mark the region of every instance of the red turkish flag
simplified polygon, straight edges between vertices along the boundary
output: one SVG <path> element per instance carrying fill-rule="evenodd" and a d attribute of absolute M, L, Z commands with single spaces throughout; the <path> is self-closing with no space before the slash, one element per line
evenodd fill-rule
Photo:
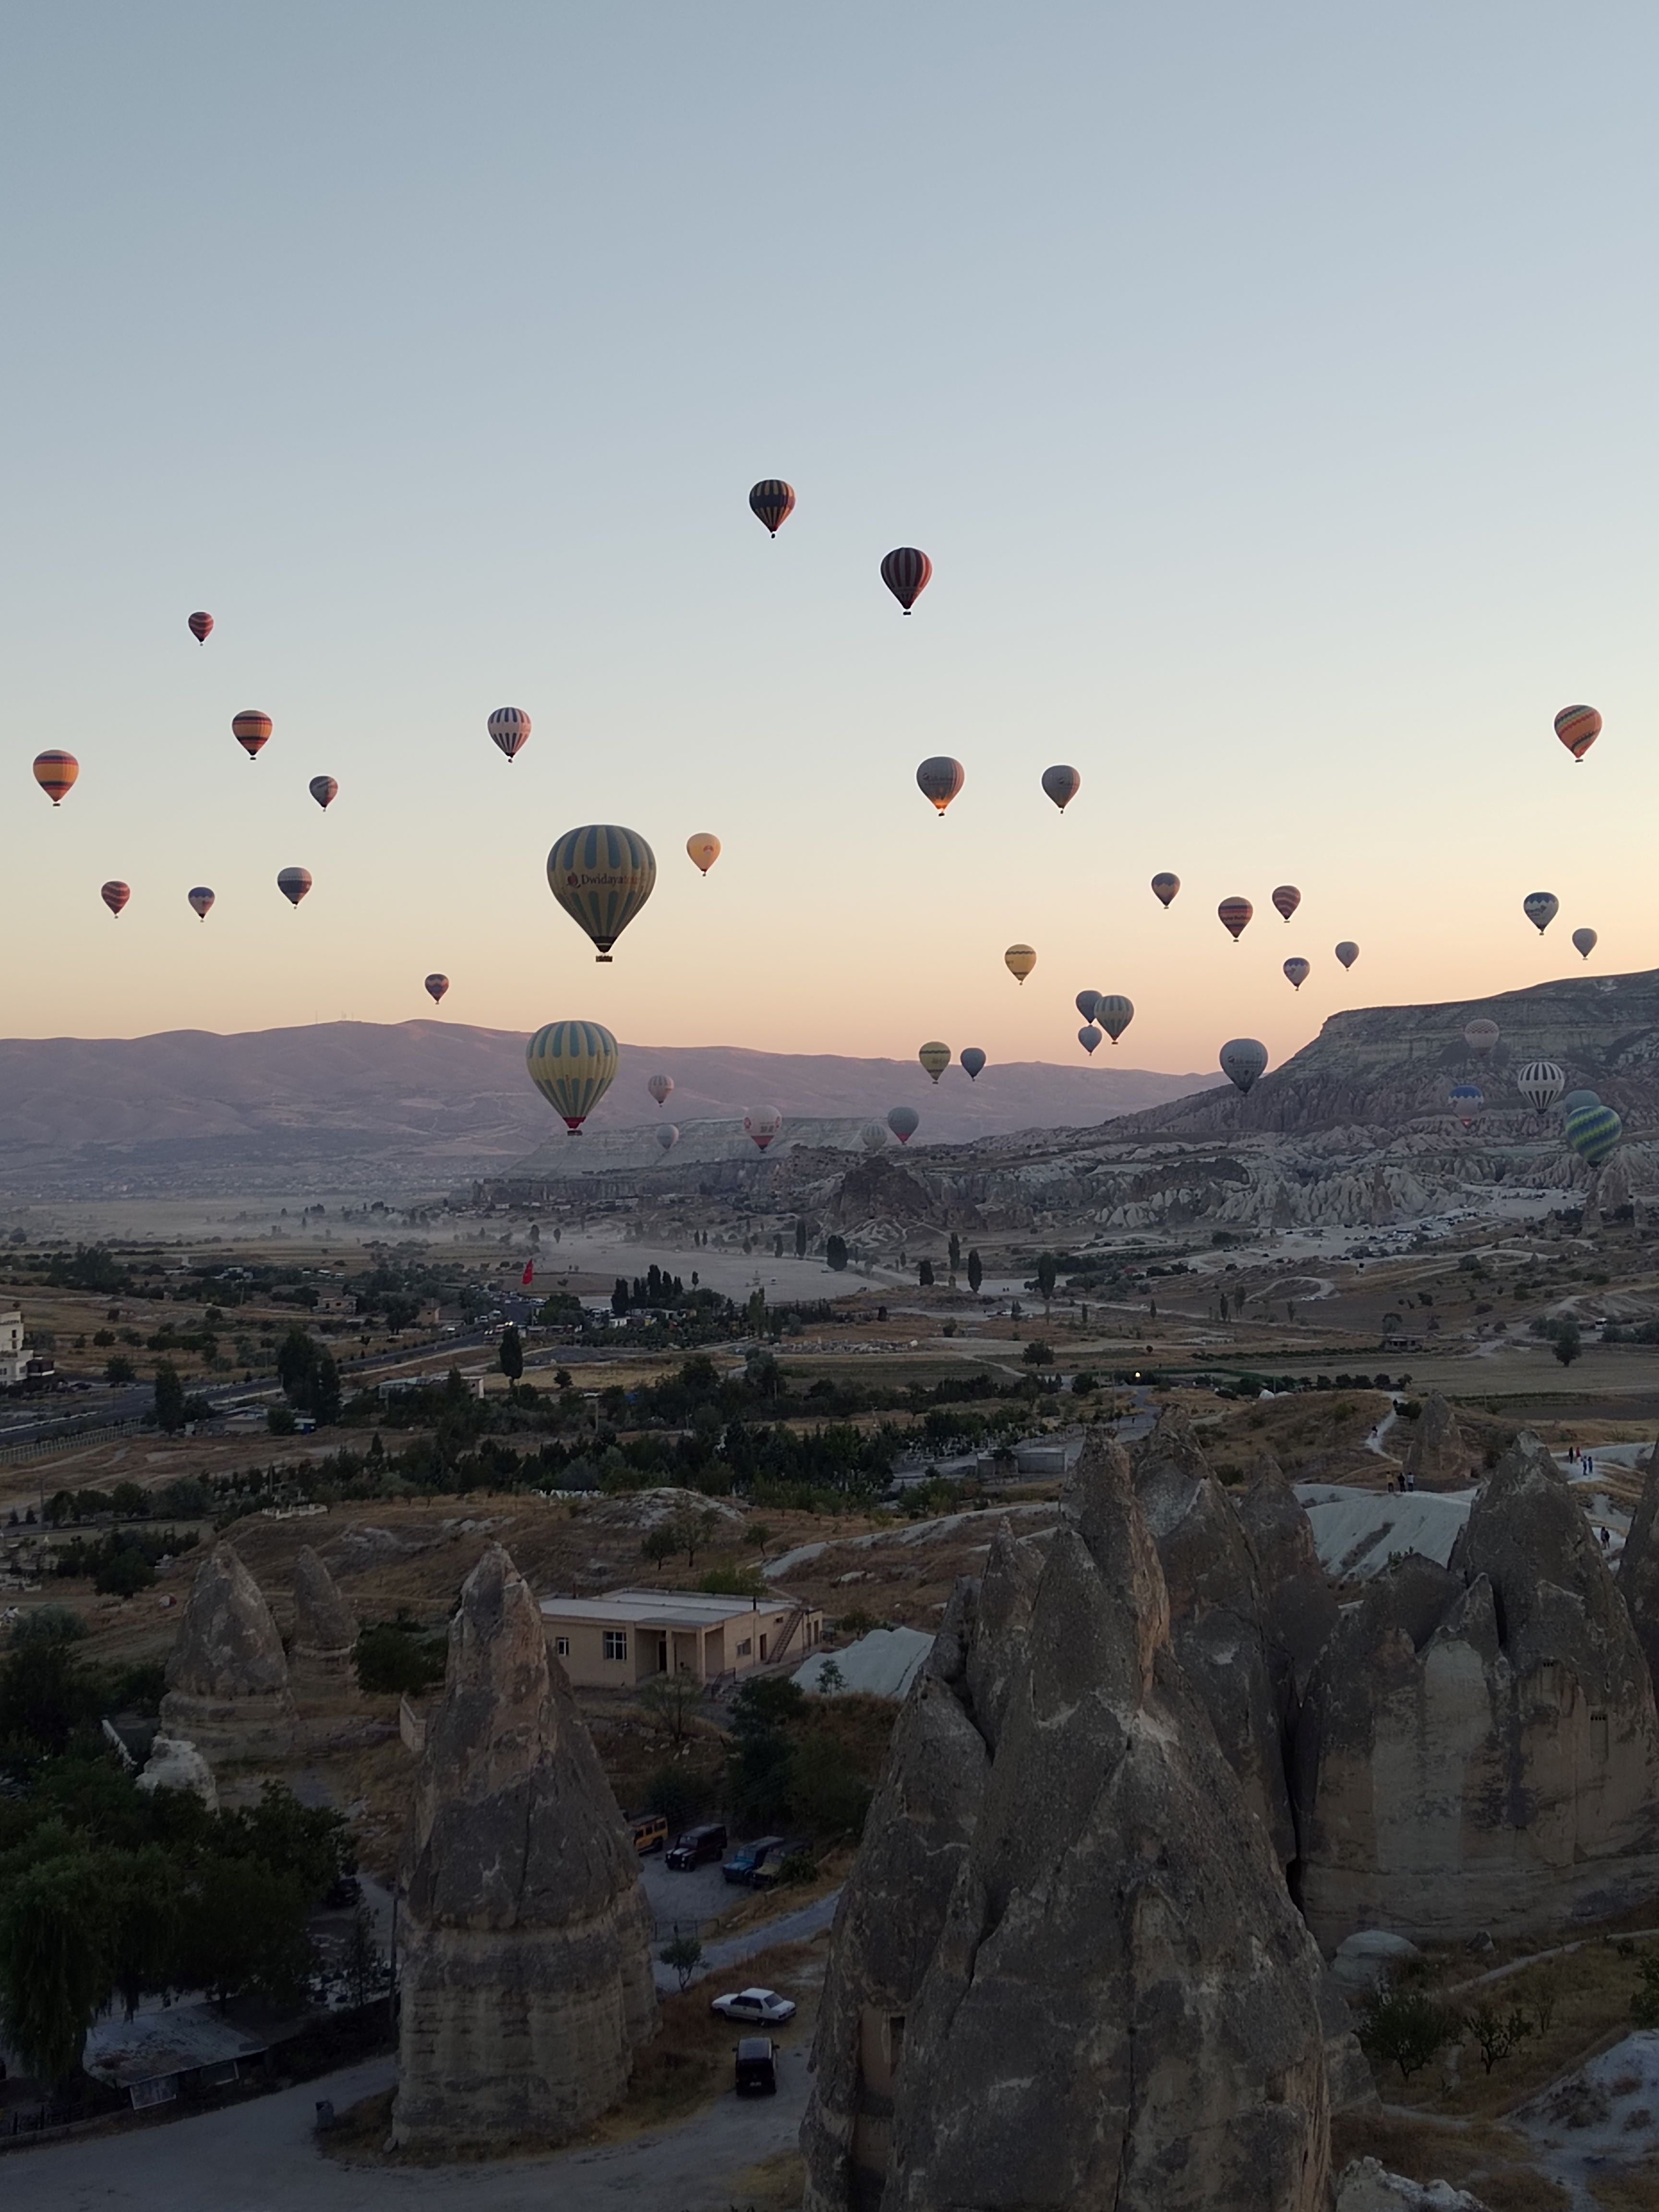
<path fill-rule="evenodd" d="M 533 1284 L 534 1273 L 534 1261 L 527 1261 L 524 1268 L 521 1279 L 522 1285 L 526 1287 L 530 1286 Z"/>

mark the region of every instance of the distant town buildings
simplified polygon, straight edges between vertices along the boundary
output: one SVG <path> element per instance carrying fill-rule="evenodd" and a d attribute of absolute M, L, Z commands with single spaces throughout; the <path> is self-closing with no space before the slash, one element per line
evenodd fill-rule
<path fill-rule="evenodd" d="M 0 1388 L 15 1388 L 31 1381 L 44 1382 L 55 1376 L 55 1363 L 49 1355 L 31 1350 L 25 1342 L 23 1316 L 20 1310 L 0 1312 Z"/>

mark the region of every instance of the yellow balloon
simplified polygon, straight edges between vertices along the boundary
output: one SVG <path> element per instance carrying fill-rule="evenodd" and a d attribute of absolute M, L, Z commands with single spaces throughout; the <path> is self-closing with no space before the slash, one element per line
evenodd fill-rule
<path fill-rule="evenodd" d="M 1036 955 L 1033 948 L 1025 944 L 1016 944 L 1008 947 L 1004 956 L 1006 967 L 1018 982 L 1022 983 L 1036 965 Z"/>
<path fill-rule="evenodd" d="M 689 856 L 705 877 L 721 853 L 721 843 L 719 837 L 711 833 L 696 833 L 687 840 L 686 848 Z"/>
<path fill-rule="evenodd" d="M 941 1042 L 926 1042 L 920 1049 L 918 1056 L 921 1064 L 936 1085 L 952 1056 L 951 1048 Z"/>

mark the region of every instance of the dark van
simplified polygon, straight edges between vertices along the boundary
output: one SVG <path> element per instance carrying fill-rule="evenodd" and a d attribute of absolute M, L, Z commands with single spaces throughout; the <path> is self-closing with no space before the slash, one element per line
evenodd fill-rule
<path fill-rule="evenodd" d="M 665 1863 L 668 1868 L 681 1871 L 691 1870 L 700 1865 L 719 1860 L 728 1846 L 728 1832 L 725 1824 L 711 1823 L 693 1827 L 681 1833 L 665 1853 Z"/>
<path fill-rule="evenodd" d="M 734 1885 L 752 1886 L 756 1871 L 766 1858 L 784 1839 L 777 1836 L 769 1836 L 740 1846 L 723 1865 L 723 1873 L 726 1881 Z"/>
<path fill-rule="evenodd" d="M 735 2089 L 737 2094 L 776 2094 L 777 2086 L 775 2059 L 776 2046 L 770 2038 L 741 2038 L 737 2047 L 735 2064 Z"/>

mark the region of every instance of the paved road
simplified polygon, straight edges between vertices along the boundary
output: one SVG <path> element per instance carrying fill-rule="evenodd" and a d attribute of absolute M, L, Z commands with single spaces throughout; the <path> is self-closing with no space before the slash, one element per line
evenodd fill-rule
<path fill-rule="evenodd" d="M 138 2133 L 100 2137 L 0 2156 L 0 2199 L 9 2212 L 712 2212 L 738 2202 L 738 2178 L 744 2169 L 794 2144 L 806 2100 L 808 2078 L 805 2049 L 783 2054 L 776 2097 L 739 2100 L 731 2093 L 678 2129 L 657 2130 L 623 2144 L 568 2151 L 545 2159 L 430 2169 L 345 2167 L 320 2154 L 313 2131 L 314 2103 L 327 2097 L 341 2110 L 392 2083 L 390 2057 L 228 2110 Z"/>
<path fill-rule="evenodd" d="M 793 1912 L 744 1930 L 738 1936 L 707 1944 L 702 1963 L 690 1978 L 692 1984 L 711 1977 L 724 1977 L 745 1960 L 777 1944 L 807 1941 L 831 1926 L 842 1892 L 840 1887 Z M 659 1990 L 669 1994 L 679 1986 L 677 1974 L 653 1960 L 653 1972 Z"/>

